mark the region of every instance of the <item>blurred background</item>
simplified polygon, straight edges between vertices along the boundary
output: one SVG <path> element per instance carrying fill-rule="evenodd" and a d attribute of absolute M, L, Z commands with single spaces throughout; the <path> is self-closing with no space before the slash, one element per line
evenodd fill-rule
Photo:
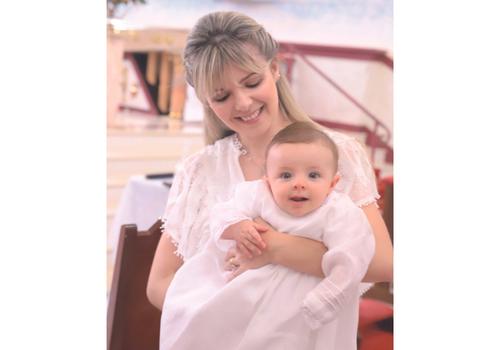
<path fill-rule="evenodd" d="M 124 224 L 136 224 L 139 230 L 146 230 L 162 215 L 176 164 L 183 158 L 203 147 L 202 108 L 193 91 L 185 82 L 181 57 L 187 34 L 198 18 L 209 12 L 221 10 L 233 10 L 247 14 L 263 25 L 280 43 L 280 56 L 283 69 L 299 103 L 311 117 L 323 125 L 354 136 L 365 145 L 376 172 L 382 197 L 379 204 L 392 236 L 393 132 L 393 61 L 392 48 L 393 4 L 391 0 L 331 0 L 327 1 L 235 0 L 200 0 L 196 1 L 162 0 L 108 1 L 107 40 L 107 166 L 108 290 L 111 282 L 120 227 Z M 392 304 L 392 286 L 384 285 L 382 289 L 373 292 L 376 298 Z"/>

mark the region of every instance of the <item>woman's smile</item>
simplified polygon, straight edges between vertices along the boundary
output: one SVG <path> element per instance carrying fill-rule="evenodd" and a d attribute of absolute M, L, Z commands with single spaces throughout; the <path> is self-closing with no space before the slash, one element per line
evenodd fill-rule
<path fill-rule="evenodd" d="M 253 123 L 257 122 L 259 118 L 258 117 L 260 116 L 263 109 L 263 106 L 262 106 L 252 113 L 248 115 L 240 116 L 239 116 L 236 118 L 245 123 Z"/>

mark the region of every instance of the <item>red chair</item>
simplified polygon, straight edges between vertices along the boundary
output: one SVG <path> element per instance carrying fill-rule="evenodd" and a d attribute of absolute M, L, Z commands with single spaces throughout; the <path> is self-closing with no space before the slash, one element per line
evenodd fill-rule
<path fill-rule="evenodd" d="M 358 350 L 393 350 L 393 309 L 392 305 L 374 299 L 362 298 L 360 302 L 358 330 Z"/>

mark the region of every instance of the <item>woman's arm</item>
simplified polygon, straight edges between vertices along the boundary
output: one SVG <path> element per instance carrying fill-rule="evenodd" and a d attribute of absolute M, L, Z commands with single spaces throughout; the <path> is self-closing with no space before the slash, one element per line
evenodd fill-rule
<path fill-rule="evenodd" d="M 164 300 L 166 292 L 176 272 L 183 263 L 182 259 L 175 254 L 176 248 L 172 242 L 168 234 L 164 232 L 161 237 L 156 250 L 148 280 L 146 293 L 149 301 L 153 305 L 160 310 L 162 310 Z"/>
<path fill-rule="evenodd" d="M 277 231 L 259 217 L 256 221 L 269 227 L 268 231 L 261 234 L 268 247 L 261 256 L 256 257 L 250 260 L 245 258 L 240 255 L 236 258 L 239 266 L 233 273 L 234 277 L 249 269 L 257 268 L 270 263 L 282 265 L 297 271 L 323 278 L 324 276 L 321 266 L 322 259 L 327 250 L 324 243 L 307 238 L 285 234 Z M 365 282 L 385 282 L 392 281 L 393 251 L 387 228 L 379 211 L 374 202 L 362 208 L 371 225 L 375 240 L 375 253 L 367 272 L 363 280 Z M 228 254 L 228 259 L 235 254 Z"/>
<path fill-rule="evenodd" d="M 301 237 L 271 231 L 271 233 L 276 233 L 270 242 L 266 242 L 270 248 L 271 256 L 270 258 L 272 263 L 283 265 L 297 271 L 321 277 L 325 277 L 321 268 L 321 263 L 323 255 L 327 250 L 325 246 L 320 242 Z M 367 217 L 372 229 L 375 240 L 375 253 L 364 278 L 362 282 L 391 282 L 393 279 L 393 248 L 386 225 L 375 203 L 361 207 Z"/>
<path fill-rule="evenodd" d="M 323 255 L 327 252 L 327 248 L 322 242 L 303 237 L 291 235 L 272 230 L 266 232 L 270 237 L 263 237 L 269 248 L 270 259 L 270 263 L 276 264 L 288 267 L 296 271 L 323 278 L 324 274 L 321 265 Z"/>
<path fill-rule="evenodd" d="M 363 280 L 365 282 L 392 282 L 393 278 L 393 248 L 387 227 L 375 203 L 373 203 L 362 207 L 363 210 L 371 225 L 375 240 L 375 253 L 370 264 L 367 272 Z"/>
<path fill-rule="evenodd" d="M 234 261 L 237 266 L 233 271 L 231 277 L 233 278 L 247 270 L 258 268 L 271 263 L 288 267 L 296 271 L 323 278 L 324 276 L 321 266 L 322 258 L 327 249 L 323 243 L 315 240 L 283 233 L 277 231 L 261 218 L 254 219 L 254 221 L 269 228 L 266 232 L 260 234 L 266 244 L 266 248 L 262 254 L 249 259 L 239 252 L 230 250 L 226 256 L 227 268 L 230 269 Z M 234 256 L 236 260 L 231 260 Z"/>

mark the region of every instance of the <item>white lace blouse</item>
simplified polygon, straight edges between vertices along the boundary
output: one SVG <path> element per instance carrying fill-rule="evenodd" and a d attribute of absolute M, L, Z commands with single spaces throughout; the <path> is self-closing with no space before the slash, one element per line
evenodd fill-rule
<path fill-rule="evenodd" d="M 188 157 L 178 165 L 173 183 L 169 193 L 165 213 L 162 218 L 164 231 L 168 233 L 177 248 L 176 253 L 185 260 L 198 253 L 210 237 L 210 210 L 217 202 L 229 200 L 232 196 L 236 185 L 245 180 L 239 162 L 240 151 L 235 142 L 235 134 L 207 146 L 198 152 Z M 373 169 L 362 145 L 354 138 L 335 131 L 326 131 L 337 145 L 339 152 L 339 173 L 341 177 L 334 190 L 348 195 L 359 206 L 371 204 L 379 198 Z"/>

